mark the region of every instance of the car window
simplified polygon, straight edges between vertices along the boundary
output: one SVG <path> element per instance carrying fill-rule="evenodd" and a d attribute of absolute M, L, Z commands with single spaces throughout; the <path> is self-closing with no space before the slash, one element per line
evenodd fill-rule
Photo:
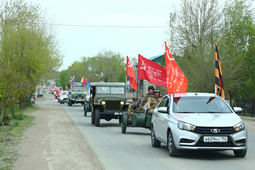
<path fill-rule="evenodd" d="M 166 97 L 167 99 L 164 105 L 164 107 L 169 107 L 169 101 L 168 97 Z"/>
<path fill-rule="evenodd" d="M 211 96 L 184 96 L 182 97 L 174 97 L 173 110 L 174 112 L 179 113 L 231 113 L 230 107 L 219 97 Z"/>
<path fill-rule="evenodd" d="M 110 87 L 96 87 L 97 93 L 110 93 Z"/>
<path fill-rule="evenodd" d="M 111 93 L 114 94 L 124 94 L 124 87 L 111 87 Z"/>
<path fill-rule="evenodd" d="M 162 99 L 159 105 L 159 107 L 164 107 L 167 100 L 167 97 L 166 97 Z"/>

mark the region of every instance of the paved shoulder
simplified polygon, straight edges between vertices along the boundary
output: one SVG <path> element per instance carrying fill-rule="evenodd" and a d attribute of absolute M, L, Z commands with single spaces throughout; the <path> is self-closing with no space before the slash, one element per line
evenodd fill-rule
<path fill-rule="evenodd" d="M 24 170 L 31 169 L 89 169 L 104 169 L 93 150 L 92 150 L 79 131 L 73 124 L 73 122 L 62 107 L 52 104 L 45 104 L 39 105 L 40 109 L 34 113 L 35 119 L 34 123 L 31 127 L 26 130 L 24 139 L 21 143 L 19 152 L 21 156 L 18 160 L 15 165 L 15 169 Z"/>

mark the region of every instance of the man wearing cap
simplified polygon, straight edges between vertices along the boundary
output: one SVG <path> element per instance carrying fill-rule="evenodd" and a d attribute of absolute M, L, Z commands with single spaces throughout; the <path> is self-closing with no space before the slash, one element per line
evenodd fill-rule
<path fill-rule="evenodd" d="M 146 111 L 148 115 L 152 115 L 154 110 L 157 106 L 159 102 L 160 102 L 162 98 L 160 96 L 160 90 L 156 89 L 154 91 L 154 95 L 153 97 L 149 97 L 147 105 L 147 111 Z"/>
<path fill-rule="evenodd" d="M 143 108 L 147 102 L 150 97 L 154 97 L 154 87 L 153 86 L 149 86 L 148 88 L 148 92 L 142 100 L 141 103 L 141 107 Z"/>

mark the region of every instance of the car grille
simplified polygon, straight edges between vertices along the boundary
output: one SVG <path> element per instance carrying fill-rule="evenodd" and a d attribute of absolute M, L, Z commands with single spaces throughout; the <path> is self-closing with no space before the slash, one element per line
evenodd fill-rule
<path fill-rule="evenodd" d="M 106 101 L 106 110 L 120 110 L 121 109 L 120 102 L 121 101 Z"/>
<path fill-rule="evenodd" d="M 231 134 L 235 133 L 234 128 L 232 127 L 196 127 L 194 131 L 195 133 L 202 134 Z M 213 133 L 212 130 L 215 129 L 219 130 L 219 132 L 217 133 Z"/>

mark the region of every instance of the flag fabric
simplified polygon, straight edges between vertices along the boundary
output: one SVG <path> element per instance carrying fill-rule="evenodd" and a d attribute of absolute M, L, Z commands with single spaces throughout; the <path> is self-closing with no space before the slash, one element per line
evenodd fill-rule
<path fill-rule="evenodd" d="M 73 76 L 73 77 L 70 84 L 72 84 L 74 82 L 75 76 Z"/>
<path fill-rule="evenodd" d="M 157 63 L 145 58 L 139 54 L 138 57 L 138 79 L 143 79 L 147 80 L 152 83 L 159 86 L 165 86 L 165 88 L 167 84 L 166 81 L 166 70 L 158 64 Z"/>
<path fill-rule="evenodd" d="M 82 85 L 86 85 L 87 83 L 86 77 L 85 77 L 82 82 Z"/>
<path fill-rule="evenodd" d="M 84 77 L 82 77 L 81 82 L 82 83 L 84 79 Z"/>
<path fill-rule="evenodd" d="M 127 76 L 129 77 L 130 85 L 131 88 L 137 90 L 137 82 L 136 77 L 134 71 L 134 70 L 128 56 L 127 57 L 126 72 L 126 76 Z"/>
<path fill-rule="evenodd" d="M 90 88 L 90 83 L 87 79 L 87 81 L 88 91 Z"/>
<path fill-rule="evenodd" d="M 222 73 L 220 61 L 219 56 L 217 44 L 217 43 L 216 41 L 215 48 L 215 93 L 220 96 L 224 99 L 225 99 L 225 96 L 223 82 Z"/>
<path fill-rule="evenodd" d="M 173 57 L 169 50 L 168 46 L 167 45 L 165 41 L 165 56 L 166 70 L 167 74 L 166 72 L 167 78 L 166 76 L 167 82 L 167 94 L 169 94 L 173 92 L 176 93 L 185 93 L 188 85 L 188 82 L 184 74 L 179 67 Z"/>
<path fill-rule="evenodd" d="M 72 77 L 71 75 L 69 82 L 70 85 L 72 81 Z"/>

